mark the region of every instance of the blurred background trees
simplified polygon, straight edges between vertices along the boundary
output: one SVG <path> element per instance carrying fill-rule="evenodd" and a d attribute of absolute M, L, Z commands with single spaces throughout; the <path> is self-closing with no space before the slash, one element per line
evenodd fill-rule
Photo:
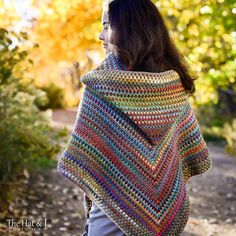
<path fill-rule="evenodd" d="M 28 32 L 30 36 L 30 41 L 39 44 L 38 49 L 34 51 L 32 55 L 34 59 L 35 65 L 34 75 L 36 84 L 43 86 L 49 82 L 54 82 L 68 91 L 65 96 L 67 101 L 67 105 L 72 106 L 77 104 L 79 95 L 78 93 L 72 98 L 74 93 L 73 88 L 69 87 L 73 84 L 73 76 L 70 72 L 75 70 L 74 65 L 75 62 L 79 63 L 79 67 L 75 68 L 82 74 L 98 63 L 105 54 L 102 50 L 98 37 L 101 27 L 102 0 L 90 0 L 86 1 L 78 0 L 73 0 L 68 2 L 64 0 L 56 0 L 52 1 L 48 0 L 41 1 L 33 0 L 23 0 L 26 2 L 25 7 L 17 10 L 23 1 L 14 0 L 16 11 L 21 14 L 21 18 L 28 22 L 22 29 Z M 231 89 L 235 89 L 235 53 L 236 42 L 235 19 L 235 4 L 233 0 L 208 0 L 204 1 L 196 0 L 179 0 L 181 1 L 172 0 L 168 1 L 160 0 L 154 2 L 164 16 L 172 37 L 179 49 L 185 57 L 190 66 L 190 70 L 199 78 L 196 84 L 198 91 L 195 96 L 193 101 L 196 106 L 201 107 L 202 112 L 208 111 L 207 105 L 218 104 L 218 108 L 222 108 L 219 100 L 220 88 L 224 90 Z"/>

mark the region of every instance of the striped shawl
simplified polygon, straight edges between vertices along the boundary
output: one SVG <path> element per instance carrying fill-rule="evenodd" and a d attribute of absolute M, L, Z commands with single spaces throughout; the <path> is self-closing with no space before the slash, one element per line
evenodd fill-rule
<path fill-rule="evenodd" d="M 114 54 L 110 53 L 99 67 L 84 75 L 81 80 L 84 85 L 84 89 L 73 130 L 65 150 L 58 163 L 58 170 L 60 174 L 68 178 L 84 191 L 87 203 L 94 201 L 104 212 L 126 235 L 135 236 L 144 236 L 179 235 L 183 230 L 187 222 L 190 211 L 189 197 L 186 191 L 186 184 L 191 176 L 200 174 L 210 169 L 212 165 L 207 146 L 204 140 L 196 117 L 192 109 L 178 73 L 172 70 L 159 73 L 127 71 Z"/>

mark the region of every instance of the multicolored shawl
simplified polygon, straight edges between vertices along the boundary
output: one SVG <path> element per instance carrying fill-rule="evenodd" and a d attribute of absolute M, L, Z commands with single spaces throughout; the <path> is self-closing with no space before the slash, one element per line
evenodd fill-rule
<path fill-rule="evenodd" d="M 174 69 L 159 73 L 127 71 L 114 54 L 110 53 L 100 67 L 84 75 L 81 80 L 85 86 L 82 98 L 79 106 L 75 124 L 66 148 L 58 163 L 58 170 L 60 174 L 70 179 L 84 191 L 86 197 L 97 204 L 112 221 L 127 235 L 133 236 L 170 235 L 179 235 L 183 230 L 187 222 L 190 211 L 190 204 L 188 195 L 186 191 L 186 183 L 191 176 L 200 174 L 210 169 L 212 165 L 207 146 L 202 136 L 198 122 L 189 102 L 188 97 L 182 85 L 179 74 Z"/>

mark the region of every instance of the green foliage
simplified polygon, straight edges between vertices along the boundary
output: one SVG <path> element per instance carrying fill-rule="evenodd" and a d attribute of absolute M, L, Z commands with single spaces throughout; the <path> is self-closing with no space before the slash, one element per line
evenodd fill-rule
<path fill-rule="evenodd" d="M 224 138 L 223 140 L 221 133 L 222 133 L 222 128 L 217 126 L 205 127 L 207 126 L 201 126 L 202 133 L 204 137 L 204 140 L 208 142 L 212 142 L 217 143 L 218 146 L 220 143 L 224 143 L 225 146 Z"/>
<path fill-rule="evenodd" d="M 204 1 L 196 0 L 185 0 L 173 1 L 157 0 L 159 1 L 154 1 L 163 15 L 171 32 L 171 36 L 181 52 L 185 57 L 190 66 L 191 71 L 199 77 L 199 78 L 196 82 L 197 91 L 195 95 L 195 104 L 199 105 L 211 102 L 212 103 L 216 104 L 218 99 L 217 92 L 217 87 L 221 87 L 225 88 L 236 82 L 236 38 L 235 9 L 235 1 L 229 0 L 208 0 Z"/>
<path fill-rule="evenodd" d="M 59 139 L 60 133 L 53 130 L 50 126 L 50 118 L 40 111 L 36 105 L 36 100 L 45 96 L 43 92 L 35 87 L 31 79 L 26 78 L 25 74 L 32 63 L 27 57 L 28 53 L 23 48 L 22 42 L 23 43 L 27 36 L 23 33 L 17 35 L 13 32 L 9 32 L 4 29 L 0 29 L 0 183 L 4 183 L 9 175 L 16 173 L 29 164 L 34 163 L 36 159 L 43 157 L 51 158 L 60 150 Z"/>
<path fill-rule="evenodd" d="M 66 106 L 64 94 L 65 92 L 62 88 L 53 83 L 50 83 L 43 87 L 41 87 L 42 92 L 43 91 L 44 91 L 47 97 L 47 101 L 46 102 L 42 102 L 42 98 L 36 100 L 36 103 L 40 109 L 45 110 L 50 108 L 52 109 L 61 108 L 65 108 Z"/>
<path fill-rule="evenodd" d="M 220 107 L 216 106 L 219 102 L 218 88 L 224 89 L 231 88 L 236 92 L 236 23 L 235 25 L 236 18 L 235 11 L 236 5 L 234 0 L 208 0 L 204 1 L 198 0 L 173 0 L 169 1 L 161 0 L 153 0 L 164 17 L 174 42 L 180 51 L 184 56 L 190 67 L 191 73 L 196 75 L 199 79 L 195 81 L 196 89 L 193 99 L 193 103 L 198 113 L 200 123 L 203 128 L 204 137 L 209 140 L 219 141 L 223 138 L 220 134 L 225 123 L 230 122 L 232 116 L 226 116 L 219 111 Z M 228 143 L 227 150 L 235 149 L 231 135 L 226 139 Z"/>
<path fill-rule="evenodd" d="M 200 124 L 207 127 L 218 127 L 222 128 L 225 122 L 229 122 L 232 118 L 231 115 L 229 115 L 221 114 L 218 110 L 217 106 L 210 103 L 206 104 L 202 104 L 197 107 L 196 111 Z"/>
<path fill-rule="evenodd" d="M 226 139 L 227 143 L 227 146 L 225 148 L 226 152 L 230 153 L 232 155 L 236 155 L 236 119 L 234 119 L 233 118 L 232 123 L 225 123 L 222 132 L 222 136 Z"/>

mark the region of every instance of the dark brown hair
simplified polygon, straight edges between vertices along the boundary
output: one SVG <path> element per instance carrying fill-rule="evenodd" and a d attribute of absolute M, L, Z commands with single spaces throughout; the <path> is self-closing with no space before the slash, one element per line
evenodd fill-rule
<path fill-rule="evenodd" d="M 182 55 L 175 46 L 170 36 L 166 25 L 157 7 L 149 0 L 112 0 L 108 6 L 108 14 L 110 26 L 114 31 L 114 36 L 111 40 L 120 59 L 128 66 L 129 70 L 155 72 L 161 72 L 172 69 L 178 72 L 181 78 L 182 83 L 186 91 L 192 94 L 195 92 L 195 86 L 193 80 L 197 79 L 192 77 L 191 77 L 188 71 L 187 63 Z"/>

